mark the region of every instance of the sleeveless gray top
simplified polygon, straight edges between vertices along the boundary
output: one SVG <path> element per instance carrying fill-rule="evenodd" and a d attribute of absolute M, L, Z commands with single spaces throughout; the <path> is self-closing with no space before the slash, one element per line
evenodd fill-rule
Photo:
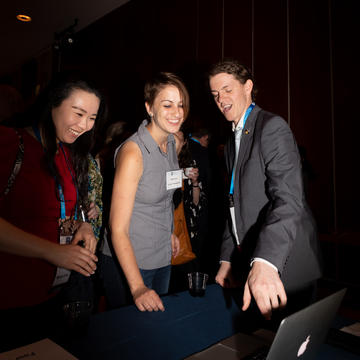
<path fill-rule="evenodd" d="M 135 142 L 139 147 L 141 151 L 143 160 L 143 173 L 138 184 L 129 230 L 129 235 L 134 251 L 139 268 L 146 270 L 154 269 L 169 265 L 171 262 L 171 255 L 172 251 L 171 242 L 171 235 L 173 231 L 173 194 L 176 189 L 166 190 L 166 172 L 174 170 L 178 170 L 179 168 L 175 145 L 175 140 L 173 135 L 168 135 L 167 153 L 163 153 L 146 128 L 147 120 L 144 120 L 138 129 L 139 130 L 124 142 L 130 141 Z M 114 160 L 118 151 L 122 145 L 115 150 Z"/>

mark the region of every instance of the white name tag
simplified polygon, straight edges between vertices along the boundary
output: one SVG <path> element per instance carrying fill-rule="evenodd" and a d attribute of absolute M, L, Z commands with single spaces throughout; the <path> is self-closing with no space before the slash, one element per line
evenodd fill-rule
<path fill-rule="evenodd" d="M 237 245 L 241 244 L 240 243 L 238 237 L 236 225 L 235 214 L 235 210 L 233 206 L 229 208 L 232 222 L 232 228 L 233 232 L 236 242 Z"/>
<path fill-rule="evenodd" d="M 183 170 L 181 169 L 177 170 L 171 171 L 166 172 L 166 190 L 170 190 L 172 189 L 181 188 L 182 186 L 182 176 Z"/>

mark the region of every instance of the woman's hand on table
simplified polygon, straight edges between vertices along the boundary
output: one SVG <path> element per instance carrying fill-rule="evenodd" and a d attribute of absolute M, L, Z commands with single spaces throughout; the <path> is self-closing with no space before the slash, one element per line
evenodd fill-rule
<path fill-rule="evenodd" d="M 164 311 L 165 309 L 161 300 L 157 293 L 153 290 L 144 286 L 132 292 L 133 297 L 135 304 L 140 311 Z"/>

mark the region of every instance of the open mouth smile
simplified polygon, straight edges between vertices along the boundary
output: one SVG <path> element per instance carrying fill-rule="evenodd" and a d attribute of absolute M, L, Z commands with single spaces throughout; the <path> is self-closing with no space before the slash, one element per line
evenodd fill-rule
<path fill-rule="evenodd" d="M 177 120 L 168 120 L 168 122 L 175 125 L 180 123 L 180 119 L 175 119 Z"/>
<path fill-rule="evenodd" d="M 223 113 L 225 113 L 229 111 L 231 109 L 232 105 L 230 104 L 226 105 L 225 105 L 221 108 L 223 109 Z"/>
<path fill-rule="evenodd" d="M 82 133 L 75 130 L 70 128 L 69 131 L 75 136 L 77 137 Z"/>

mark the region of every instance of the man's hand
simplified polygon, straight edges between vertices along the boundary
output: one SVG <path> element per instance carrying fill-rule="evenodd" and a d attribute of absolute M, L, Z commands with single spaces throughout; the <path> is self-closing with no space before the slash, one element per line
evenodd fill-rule
<path fill-rule="evenodd" d="M 153 290 L 148 288 L 145 286 L 142 287 L 133 292 L 133 297 L 135 304 L 140 311 L 156 311 L 161 310 L 159 311 L 164 311 L 165 309 L 161 300 L 157 293 Z"/>
<path fill-rule="evenodd" d="M 262 315 L 268 320 L 271 318 L 272 310 L 286 305 L 287 299 L 284 287 L 276 270 L 267 264 L 262 262 L 255 261 L 250 271 L 245 285 L 243 299 L 243 305 L 242 310 L 246 311 L 249 307 L 251 300 L 251 296 L 253 296 Z"/>
<path fill-rule="evenodd" d="M 215 278 L 216 283 L 220 285 L 225 288 L 230 288 L 238 286 L 239 284 L 234 280 L 231 269 L 231 263 L 229 262 L 225 262 L 225 261 L 221 263 L 221 264 L 217 274 Z"/>

